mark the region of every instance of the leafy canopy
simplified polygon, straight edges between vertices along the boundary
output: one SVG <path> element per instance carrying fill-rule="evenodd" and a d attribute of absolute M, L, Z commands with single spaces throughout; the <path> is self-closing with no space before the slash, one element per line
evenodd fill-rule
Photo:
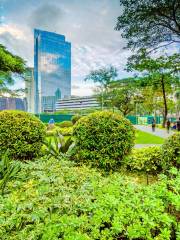
<path fill-rule="evenodd" d="M 122 14 L 118 18 L 116 28 L 116 30 L 122 31 L 122 37 L 127 39 L 127 48 L 133 49 L 150 48 L 157 48 L 161 46 L 166 46 L 175 43 L 180 43 L 180 4 L 179 0 L 135 0 L 120 0 L 120 5 L 122 6 L 123 10 Z"/>
<path fill-rule="evenodd" d="M 141 101 L 141 96 L 140 96 L 137 83 L 136 78 L 125 78 L 127 79 L 123 79 L 115 81 L 109 84 L 108 88 L 105 94 L 104 95 L 104 105 L 108 107 L 116 108 L 125 116 L 129 114 L 133 111 L 135 107 L 135 103 L 138 101 Z M 100 101 L 100 96 L 99 94 L 98 100 Z"/>
<path fill-rule="evenodd" d="M 25 63 L 23 59 L 18 56 L 13 55 L 13 54 L 8 51 L 7 50 L 3 45 L 0 45 L 0 72 L 9 72 L 21 74 L 22 73 L 25 71 Z"/>
<path fill-rule="evenodd" d="M 136 60 L 132 63 L 127 66 L 131 70 L 136 70 L 144 74 L 144 78 L 143 82 L 144 86 L 152 86 L 155 91 L 154 92 L 160 91 L 163 99 L 164 110 L 163 113 L 164 118 L 163 122 L 163 126 L 165 126 L 166 118 L 167 120 L 168 110 L 168 106 L 167 102 L 168 98 L 168 94 L 172 92 L 174 86 L 179 86 L 180 82 L 179 74 L 180 68 L 180 56 L 179 54 L 175 54 L 171 56 L 163 56 L 156 58 L 150 58 L 152 57 L 146 55 L 142 57 L 137 62 Z"/>
<path fill-rule="evenodd" d="M 106 88 L 108 84 L 116 78 L 118 74 L 117 73 L 117 69 L 115 67 L 111 66 L 107 67 L 105 67 L 97 70 L 93 70 L 85 77 L 85 81 L 89 81 L 88 80 L 95 82 L 93 83 L 98 83 L 104 88 Z"/>
<path fill-rule="evenodd" d="M 18 56 L 16 56 L 9 52 L 4 46 L 0 44 L 0 95 L 1 97 L 4 93 L 8 93 L 12 94 L 12 92 L 9 88 L 9 86 L 14 84 L 14 80 L 12 77 L 12 73 L 17 74 L 22 74 L 25 70 L 25 61 L 21 58 Z"/>

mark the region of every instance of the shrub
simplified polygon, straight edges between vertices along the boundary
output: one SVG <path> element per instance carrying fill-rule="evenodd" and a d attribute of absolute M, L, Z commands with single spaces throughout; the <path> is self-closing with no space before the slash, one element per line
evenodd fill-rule
<path fill-rule="evenodd" d="M 73 125 L 83 116 L 79 115 L 74 115 L 71 119 L 71 120 L 73 124 Z"/>
<path fill-rule="evenodd" d="M 134 149 L 131 154 L 131 155 L 126 158 L 125 157 L 124 164 L 129 170 L 142 171 L 147 173 L 156 174 L 162 171 L 162 160 L 161 162 L 162 157 L 161 148 L 156 146 L 152 146 L 154 147 L 147 147 L 139 149 Z"/>
<path fill-rule="evenodd" d="M 64 121 L 62 122 L 56 123 L 55 125 L 61 128 L 68 127 L 72 127 L 72 125 L 73 125 L 71 121 Z"/>
<path fill-rule="evenodd" d="M 73 131 L 73 128 L 72 127 L 68 127 L 60 128 L 56 126 L 54 129 L 50 130 L 49 129 L 46 133 L 46 136 L 52 136 L 56 135 L 57 131 L 58 132 L 64 136 L 71 136 Z"/>
<path fill-rule="evenodd" d="M 56 240 L 54 239 L 85 240 L 95 239 L 104 240 L 113 240 L 117 239 L 122 240 L 128 239 L 137 240 L 166 240 L 179 239 L 178 219 L 179 217 L 179 197 L 178 193 L 180 186 L 180 176 L 179 174 L 170 179 L 163 175 L 156 183 L 148 186 L 144 186 L 133 182 L 127 177 L 123 177 L 118 173 L 103 177 L 96 171 L 85 166 L 79 167 L 74 167 L 67 161 L 59 161 L 53 158 L 49 159 L 44 158 L 28 164 L 22 163 L 21 171 L 19 173 L 19 178 L 12 182 L 8 182 L 8 193 L 4 195 L 3 199 L 0 195 L 0 218 L 1 222 L 0 233 L 0 240 L 41 239 Z"/>
<path fill-rule="evenodd" d="M 180 135 L 179 131 L 168 138 L 162 146 L 162 152 L 163 168 L 166 170 L 173 166 L 179 168 L 180 166 Z"/>
<path fill-rule="evenodd" d="M 63 127 L 65 128 L 60 128 L 59 131 L 63 136 L 71 136 L 73 132 L 73 128 L 71 127 L 65 127 L 67 128 Z"/>
<path fill-rule="evenodd" d="M 39 119 L 34 116 L 22 111 L 16 111 L 9 110 L 0 112 L 0 152 L 4 153 L 8 149 L 10 157 L 14 159 L 31 159 L 39 155 L 40 150 L 45 136 L 45 127 L 43 123 Z"/>
<path fill-rule="evenodd" d="M 134 129 L 131 123 L 126 119 L 120 115 L 116 113 L 102 111 L 90 114 L 87 116 L 81 118 L 74 126 L 73 136 L 75 137 L 76 143 L 73 159 L 80 162 L 87 163 L 95 167 L 104 168 L 105 170 L 114 169 L 119 166 L 123 158 L 130 153 L 131 149 L 134 144 L 134 138 L 135 134 Z"/>
<path fill-rule="evenodd" d="M 60 128 L 56 126 L 55 125 L 53 129 L 48 129 L 46 132 L 46 136 L 54 136 L 58 131 L 59 133 Z"/>

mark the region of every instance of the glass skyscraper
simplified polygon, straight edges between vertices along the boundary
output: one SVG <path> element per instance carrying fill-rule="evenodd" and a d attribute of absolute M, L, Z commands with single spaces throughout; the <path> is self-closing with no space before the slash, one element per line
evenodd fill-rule
<path fill-rule="evenodd" d="M 35 97 L 34 101 L 35 105 L 35 113 L 50 111 L 55 111 L 56 100 L 71 96 L 71 44 L 65 40 L 65 36 L 50 32 L 35 29 L 34 32 L 34 87 Z"/>

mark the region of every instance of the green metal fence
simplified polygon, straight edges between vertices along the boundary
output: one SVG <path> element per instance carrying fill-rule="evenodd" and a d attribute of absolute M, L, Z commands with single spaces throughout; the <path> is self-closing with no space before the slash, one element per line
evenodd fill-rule
<path fill-rule="evenodd" d="M 47 123 L 48 123 L 51 118 L 53 118 L 55 122 L 57 122 L 70 121 L 73 115 L 69 114 L 68 115 L 62 114 L 57 114 L 59 115 L 54 114 L 50 115 L 52 114 L 46 114 L 48 115 L 43 114 L 39 114 L 41 115 L 36 115 L 42 122 Z"/>
<path fill-rule="evenodd" d="M 57 122 L 70 121 L 73 115 L 74 114 L 41 114 L 39 115 L 35 115 L 43 122 L 47 124 L 52 117 L 56 123 Z M 127 116 L 127 117 L 133 125 L 139 124 L 140 125 L 146 125 L 151 124 L 154 117 L 154 116 Z M 155 116 L 156 123 L 157 124 L 161 124 L 163 121 L 163 117 L 161 116 L 157 116 L 156 118 Z M 170 118 L 171 123 L 172 122 L 174 122 L 177 120 L 174 118 Z"/>

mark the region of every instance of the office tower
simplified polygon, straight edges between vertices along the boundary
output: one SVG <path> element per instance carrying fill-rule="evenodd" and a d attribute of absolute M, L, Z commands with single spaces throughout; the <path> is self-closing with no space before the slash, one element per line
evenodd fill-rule
<path fill-rule="evenodd" d="M 61 98 L 67 97 L 71 95 L 71 44 L 65 40 L 65 36 L 50 32 L 35 29 L 34 32 L 34 77 L 35 101 L 35 113 L 51 111 L 55 111 L 55 105 L 57 100 Z"/>
<path fill-rule="evenodd" d="M 27 111 L 31 113 L 34 113 L 34 93 L 35 95 L 34 90 L 34 69 L 32 68 L 27 68 L 26 72 L 24 73 L 25 85 L 25 96 L 27 104 Z"/>
<path fill-rule="evenodd" d="M 19 110 L 26 111 L 26 108 L 25 104 L 26 106 L 24 99 L 19 98 L 5 97 L 0 97 L 0 110 Z"/>

